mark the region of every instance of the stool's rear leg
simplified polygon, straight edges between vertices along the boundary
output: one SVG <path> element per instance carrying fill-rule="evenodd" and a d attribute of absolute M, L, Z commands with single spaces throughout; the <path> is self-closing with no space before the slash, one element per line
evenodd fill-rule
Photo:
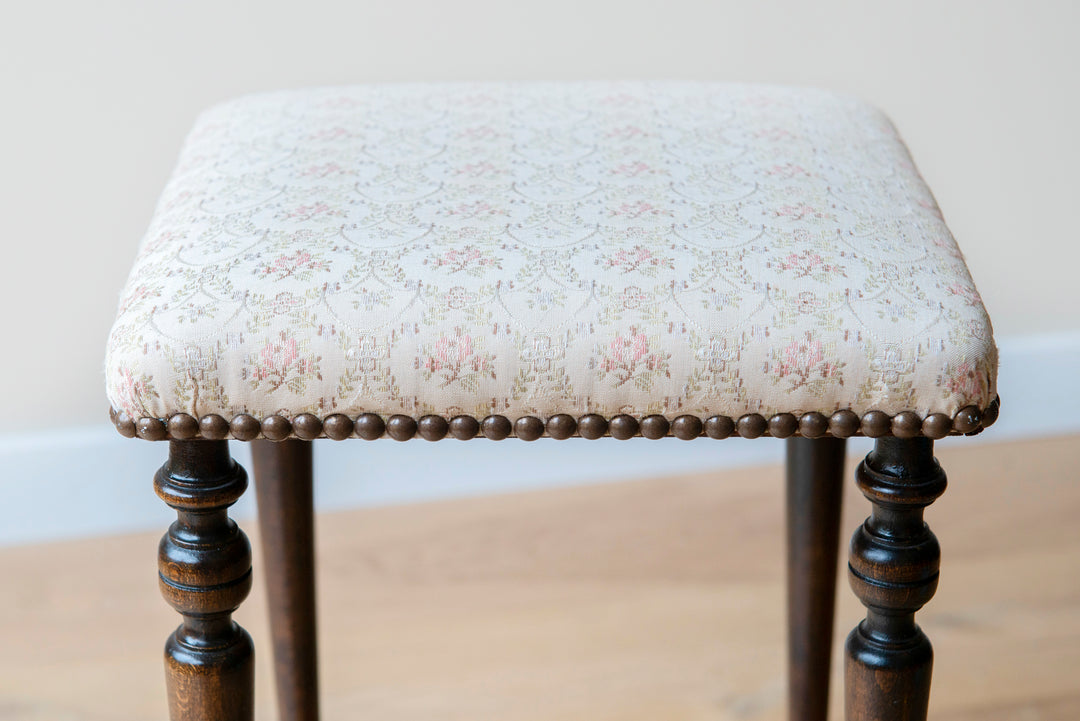
<path fill-rule="evenodd" d="M 278 441 L 253 441 L 253 461 L 264 562 L 263 574 L 266 580 L 273 642 L 273 652 L 280 721 L 317 721 L 318 703 L 314 547 L 314 521 L 312 487 L 312 442 L 299 440 Z"/>
<path fill-rule="evenodd" d="M 251 583 L 251 551 L 246 536 L 227 515 L 227 507 L 235 502 L 246 489 L 246 474 L 230 457 L 226 441 L 171 441 L 169 459 L 154 478 L 157 494 L 177 512 L 177 518 L 159 545 L 159 586 L 164 597 L 183 617 L 183 624 L 170 636 L 165 649 L 166 680 L 172 721 L 250 721 L 253 717 L 253 647 L 249 635 L 231 619 L 231 614 L 249 594 Z"/>
<path fill-rule="evenodd" d="M 839 527 L 845 456 L 845 440 L 833 438 L 810 439 L 798 437 L 787 440 L 787 487 L 786 491 L 789 714 L 790 721 L 825 721 L 827 711 L 839 537 Z"/>

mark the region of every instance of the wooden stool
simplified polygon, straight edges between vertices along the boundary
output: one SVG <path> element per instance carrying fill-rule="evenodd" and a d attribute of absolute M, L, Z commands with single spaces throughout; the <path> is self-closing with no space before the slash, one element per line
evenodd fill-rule
<path fill-rule="evenodd" d="M 848 579 L 868 614 L 847 640 L 847 718 L 883 721 L 924 719 L 933 652 L 913 616 L 936 591 L 940 553 L 922 513 L 945 489 L 945 476 L 932 455 L 934 438 L 978 432 L 997 418 L 996 353 L 988 317 L 940 211 L 888 119 L 856 99 L 813 90 L 689 83 L 621 84 L 395 85 L 282 92 L 247 97 L 210 108 L 195 124 L 141 246 L 109 340 L 106 369 L 114 422 L 122 435 L 170 443 L 169 460 L 154 478 L 157 492 L 179 515 L 160 545 L 160 590 L 184 620 L 165 646 L 169 699 L 173 721 L 252 719 L 252 640 L 230 617 L 252 586 L 248 540 L 225 512 L 246 489 L 246 473 L 230 459 L 227 439 L 253 442 L 280 706 L 287 721 L 317 719 L 311 481 L 313 440 L 613 438 L 787 438 L 791 719 L 825 719 L 845 438 L 861 434 L 877 440 L 856 475 L 873 512 L 852 538 Z"/>

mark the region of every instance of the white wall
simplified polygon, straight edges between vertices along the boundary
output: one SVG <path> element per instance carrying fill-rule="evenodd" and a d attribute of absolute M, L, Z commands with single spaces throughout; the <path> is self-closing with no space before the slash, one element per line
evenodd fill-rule
<path fill-rule="evenodd" d="M 683 78 L 810 84 L 855 92 L 886 109 L 902 131 L 960 241 L 1001 337 L 1038 332 L 1080 330 L 1074 281 L 1080 262 L 1076 224 L 1080 154 L 1077 134 L 1080 2 L 959 2 L 741 2 L 593 0 L 387 0 L 379 2 L 252 2 L 123 0 L 10 2 L 0 14 L 0 188 L 2 348 L 0 367 L 5 402 L 0 431 L 44 429 L 101 422 L 106 410 L 100 369 L 103 345 L 126 270 L 186 130 L 200 107 L 238 93 L 279 87 L 393 80 Z"/>

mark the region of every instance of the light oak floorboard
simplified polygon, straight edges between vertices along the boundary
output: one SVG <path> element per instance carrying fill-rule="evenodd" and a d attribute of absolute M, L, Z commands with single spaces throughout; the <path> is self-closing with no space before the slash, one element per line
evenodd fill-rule
<path fill-rule="evenodd" d="M 324 719 L 548 721 L 708 721 L 784 719 L 782 470 L 765 468 L 326 514 L 317 521 Z M 950 489 L 926 513 L 944 549 L 939 593 L 919 617 L 937 652 L 930 712 L 933 719 L 959 721 L 1075 721 L 1080 709 L 1080 436 L 987 446 L 941 443 L 938 454 L 950 477 Z M 179 620 L 157 594 L 155 555 L 158 533 L 0 550 L 0 719 L 15 721 L 141 721 L 166 718 L 161 654 L 165 638 Z M 258 719 L 274 719 L 265 599 L 257 579 L 255 591 L 236 616 L 256 641 Z M 862 612 L 842 573 L 834 656 Z M 848 480 L 842 534 L 847 539 L 869 509 Z M 834 663 L 833 718 L 841 718 L 840 664 Z M 258 531 L 248 523 L 259 571 Z M 362 477 L 363 444 L 356 443 L 358 478 Z M 152 493 L 149 468 L 145 487 L 131 491 Z"/>

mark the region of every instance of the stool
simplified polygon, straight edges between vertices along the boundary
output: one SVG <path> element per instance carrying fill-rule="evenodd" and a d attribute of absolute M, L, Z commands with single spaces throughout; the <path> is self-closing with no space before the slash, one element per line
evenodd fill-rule
<path fill-rule="evenodd" d="M 172 720 L 252 719 L 253 642 L 230 618 L 252 586 L 251 548 L 226 511 L 246 489 L 246 473 L 230 459 L 227 439 L 251 442 L 266 558 L 279 703 L 287 721 L 317 719 L 311 480 L 313 439 L 614 439 L 787 438 L 788 591 L 791 719 L 822 721 L 826 710 L 844 439 L 860 434 L 877 440 L 855 476 L 873 511 L 851 541 L 849 580 L 868 612 L 846 643 L 846 718 L 883 721 L 925 719 L 933 651 L 913 616 L 936 591 L 940 551 L 922 513 L 945 489 L 946 478 L 933 456 L 934 439 L 977 433 L 997 417 L 996 354 L 989 318 L 937 205 L 887 117 L 854 98 L 814 90 L 697 83 L 587 83 L 571 84 L 394 85 L 289 91 L 244 97 L 206 110 L 191 132 L 138 253 L 108 342 L 106 374 L 113 421 L 122 435 L 169 443 L 169 461 L 155 474 L 155 491 L 178 513 L 159 549 L 160 589 L 184 620 L 164 649 Z"/>

